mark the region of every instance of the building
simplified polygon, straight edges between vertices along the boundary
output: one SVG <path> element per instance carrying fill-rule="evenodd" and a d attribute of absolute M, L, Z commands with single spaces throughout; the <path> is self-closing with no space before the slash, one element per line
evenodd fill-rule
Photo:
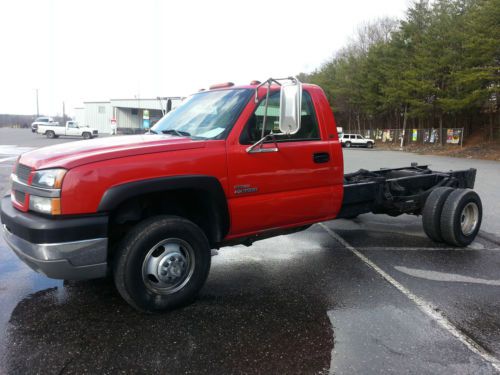
<path fill-rule="evenodd" d="M 182 97 L 166 97 L 168 98 L 146 99 L 113 99 L 106 101 L 84 102 L 84 107 L 75 108 L 75 120 L 80 124 L 87 125 L 96 129 L 101 133 L 111 133 L 113 123 L 115 123 L 119 133 L 127 134 L 140 133 L 152 126 L 168 111 L 177 107 L 181 103 Z"/>

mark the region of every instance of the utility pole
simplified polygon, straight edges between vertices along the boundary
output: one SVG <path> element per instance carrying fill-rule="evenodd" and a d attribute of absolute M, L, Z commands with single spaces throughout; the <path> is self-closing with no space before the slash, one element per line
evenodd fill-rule
<path fill-rule="evenodd" d="M 36 103 L 37 113 L 37 117 L 39 117 L 39 108 L 38 93 L 38 89 L 36 89 Z"/>
<path fill-rule="evenodd" d="M 65 106 L 65 102 L 63 100 L 62 104 L 63 120 L 63 124 L 67 123 L 66 122 Z"/>

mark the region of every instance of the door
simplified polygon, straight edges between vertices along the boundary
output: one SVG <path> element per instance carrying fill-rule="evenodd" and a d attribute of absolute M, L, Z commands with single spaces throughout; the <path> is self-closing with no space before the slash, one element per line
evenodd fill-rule
<path fill-rule="evenodd" d="M 81 135 L 81 131 L 80 131 L 76 122 L 68 122 L 66 130 L 66 135 L 71 136 L 79 136 Z"/>
<path fill-rule="evenodd" d="M 303 90 L 301 128 L 297 134 L 290 136 L 280 136 L 276 143 L 271 141 L 264 144 L 263 149 L 269 151 L 277 147 L 278 151 L 249 153 L 246 149 L 260 139 L 263 134 L 269 134 L 272 128 L 276 133 L 278 129 L 279 109 L 279 91 L 270 95 L 268 103 L 266 125 L 264 121 L 265 100 L 261 101 L 238 135 L 238 139 L 228 142 L 228 162 L 229 206 L 231 213 L 231 226 L 230 237 L 253 233 L 268 229 L 287 227 L 320 220 L 331 215 L 333 204 L 333 185 L 335 181 L 332 171 L 332 159 L 330 151 L 330 143 L 326 134 L 322 134 L 311 96 L 308 92 Z"/>

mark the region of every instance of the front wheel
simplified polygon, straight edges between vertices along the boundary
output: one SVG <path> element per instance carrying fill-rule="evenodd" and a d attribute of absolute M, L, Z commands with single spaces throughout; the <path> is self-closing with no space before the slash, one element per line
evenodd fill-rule
<path fill-rule="evenodd" d="M 373 148 L 373 143 L 372 142 L 368 142 L 366 147 L 369 148 Z"/>
<path fill-rule="evenodd" d="M 82 135 L 84 139 L 89 139 L 91 138 L 91 134 L 87 132 L 84 132 Z"/>
<path fill-rule="evenodd" d="M 126 301 L 139 311 L 148 312 L 159 312 L 176 308 L 184 305 L 192 301 L 205 282 L 209 272 L 211 261 L 211 255 L 209 243 L 203 231 L 194 223 L 181 217 L 171 216 L 155 216 L 147 219 L 139 223 L 122 241 L 118 249 L 113 266 L 115 284 L 119 292 Z"/>

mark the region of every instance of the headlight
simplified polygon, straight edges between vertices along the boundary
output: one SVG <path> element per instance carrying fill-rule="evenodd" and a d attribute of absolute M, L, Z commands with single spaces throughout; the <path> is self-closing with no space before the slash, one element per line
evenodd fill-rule
<path fill-rule="evenodd" d="M 46 170 L 40 170 L 33 173 L 33 177 L 31 182 L 31 186 L 46 189 L 61 189 L 63 178 L 66 173 L 66 169 L 48 169 Z M 53 215 L 61 215 L 61 203 L 60 198 L 45 197 L 34 194 L 30 194 L 29 203 L 29 209 L 36 212 Z"/>
<path fill-rule="evenodd" d="M 55 215 L 60 215 L 61 211 L 60 198 L 49 198 L 30 195 L 29 202 L 29 208 L 30 210 L 46 214 Z"/>
<path fill-rule="evenodd" d="M 60 188 L 62 184 L 62 181 L 67 170 L 61 169 L 48 169 L 46 170 L 41 170 L 34 173 L 31 185 L 33 186 L 45 188 Z"/>

